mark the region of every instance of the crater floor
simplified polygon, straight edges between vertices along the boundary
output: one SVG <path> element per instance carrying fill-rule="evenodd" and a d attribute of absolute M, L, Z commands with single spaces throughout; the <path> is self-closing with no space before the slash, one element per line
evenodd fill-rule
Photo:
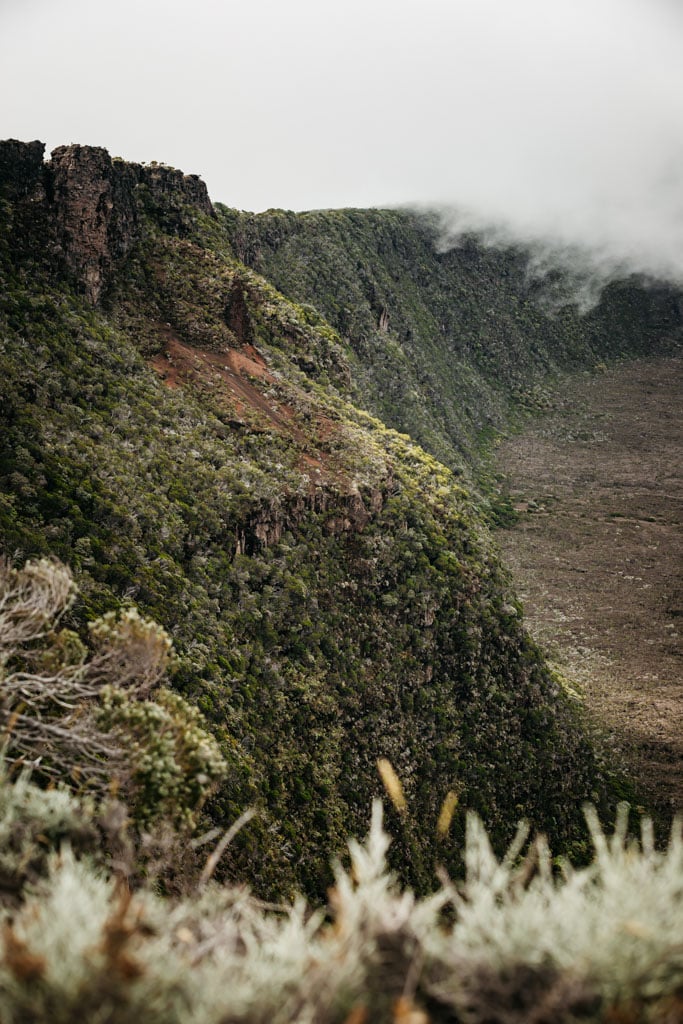
<path fill-rule="evenodd" d="M 630 763 L 646 797 L 661 811 L 683 810 L 683 530 L 683 359 L 626 362 L 594 377 L 576 376 L 565 379 L 554 409 L 500 444 L 496 460 L 519 516 L 517 524 L 496 534 L 524 605 L 528 624 Z"/>

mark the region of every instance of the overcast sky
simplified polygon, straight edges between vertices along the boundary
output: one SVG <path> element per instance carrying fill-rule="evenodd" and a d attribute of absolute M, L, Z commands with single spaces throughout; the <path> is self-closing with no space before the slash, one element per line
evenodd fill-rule
<path fill-rule="evenodd" d="M 213 199 L 246 209 L 385 205 L 410 202 L 456 206 L 459 225 L 503 224 L 516 236 L 590 247 L 606 260 L 683 279 L 683 10 L 679 0 L 207 0 L 0 0 L 0 137 L 44 140 L 49 148 L 72 142 L 100 145 L 131 161 L 162 161 L 203 177 Z"/>

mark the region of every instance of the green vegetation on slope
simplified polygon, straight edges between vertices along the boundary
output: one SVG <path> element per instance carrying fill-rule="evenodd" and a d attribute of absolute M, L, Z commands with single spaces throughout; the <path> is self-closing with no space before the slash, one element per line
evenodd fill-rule
<path fill-rule="evenodd" d="M 174 686 L 200 709 L 221 746 L 227 773 L 207 811 L 215 823 L 230 823 L 250 804 L 260 815 L 228 852 L 225 869 L 266 893 L 321 889 L 329 880 L 329 859 L 349 833 L 357 833 L 377 785 L 377 757 L 392 761 L 414 806 L 433 821 L 448 790 L 461 794 L 451 845 L 390 822 L 398 837 L 393 852 L 406 878 L 423 889 L 430 885 L 435 856 L 456 867 L 466 808 L 480 812 L 498 847 L 507 842 L 520 816 L 549 834 L 555 848 L 581 854 L 580 804 L 591 797 L 609 814 L 620 788 L 596 757 L 575 704 L 565 696 L 529 638 L 476 507 L 444 464 L 349 402 L 349 368 L 359 364 L 346 342 L 312 308 L 291 302 L 229 252 L 223 225 L 176 194 L 170 207 L 141 180 L 127 194 L 128 220 L 137 227 L 110 265 L 99 306 L 81 297 L 80 263 L 54 232 L 51 199 L 7 198 L 0 307 L 0 372 L 4 386 L 0 422 L 0 543 L 17 563 L 36 554 L 54 553 L 73 568 L 82 594 L 69 623 L 84 633 L 87 620 L 133 602 L 170 632 L 180 657 Z M 104 174 L 119 173 L 97 152 Z"/>
<path fill-rule="evenodd" d="M 38 560 L 17 571 L 0 562 L 0 713 L 10 744 L 0 764 L 0 1014 L 8 1022 L 91 1020 L 225 1024 L 314 1020 L 327 1024 L 374 1021 L 448 1024 L 454 1020 L 567 1023 L 626 1020 L 648 1024 L 670 1024 L 680 1018 L 683 850 L 680 825 L 674 828 L 667 851 L 655 852 L 651 824 L 642 823 L 642 851 L 627 836 L 628 807 L 620 806 L 614 836 L 604 836 L 593 808 L 585 809 L 593 843 L 592 861 L 584 869 L 557 871 L 544 836 L 535 837 L 522 859 L 528 830 L 522 825 L 500 863 L 476 814 L 468 813 L 463 847 L 464 880 L 455 884 L 441 871 L 440 888 L 423 901 L 398 885 L 385 860 L 391 840 L 383 831 L 381 804 L 375 800 L 367 843 L 349 842 L 350 869 L 334 864 L 334 881 L 325 910 L 310 909 L 304 900 L 272 906 L 253 898 L 246 886 L 217 886 L 212 880 L 218 861 L 241 827 L 253 828 L 248 811 L 216 842 L 219 829 L 191 841 L 191 816 L 223 766 L 210 739 L 179 695 L 157 689 L 171 660 L 168 635 L 133 611 L 101 618 L 90 630 L 91 651 L 60 623 L 75 593 L 70 573 L 55 561 Z M 58 766 L 71 787 L 105 771 L 121 788 L 77 797 L 62 784 L 40 789 L 17 764 L 17 755 L 36 756 L 39 776 Z M 433 827 L 421 806 L 408 801 L 390 765 L 377 765 L 401 821 L 401 834 L 415 838 Z M 445 843 L 457 800 L 451 790 L 435 829 Z M 107 717 L 113 693 L 130 713 L 114 724 Z M 120 796 L 143 808 L 149 813 L 132 818 Z"/>
<path fill-rule="evenodd" d="M 533 277 L 528 251 L 486 248 L 474 237 L 464 237 L 459 245 L 440 252 L 439 217 L 419 215 L 403 210 L 346 210 L 303 213 L 271 211 L 254 216 L 218 206 L 219 221 L 236 255 L 297 301 L 314 304 L 351 346 L 355 400 L 396 429 L 407 433 L 447 465 L 461 470 L 474 462 L 480 443 L 508 421 L 512 409 L 534 408 L 547 402 L 546 379 L 560 369 L 589 368 L 604 359 L 680 346 L 683 318 L 680 296 L 668 287 L 633 279 L 608 286 L 595 308 L 584 314 L 570 301 L 559 307 L 557 295 L 563 282 L 560 273 Z"/>

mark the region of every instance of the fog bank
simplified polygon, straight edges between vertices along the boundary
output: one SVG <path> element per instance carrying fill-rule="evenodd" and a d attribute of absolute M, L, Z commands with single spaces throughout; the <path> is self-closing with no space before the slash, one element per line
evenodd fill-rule
<path fill-rule="evenodd" d="M 588 251 L 606 274 L 632 268 L 683 281 L 683 14 L 676 0 L 386 0 L 249 0 L 118 0 L 6 0 L 0 11 L 0 121 L 3 137 L 41 138 L 51 147 L 71 142 L 106 146 L 112 153 L 134 161 L 158 160 L 204 176 L 213 199 L 247 209 L 417 204 L 447 209 L 445 239 L 464 229 L 494 229 L 494 235 L 529 240 L 573 253 Z"/>

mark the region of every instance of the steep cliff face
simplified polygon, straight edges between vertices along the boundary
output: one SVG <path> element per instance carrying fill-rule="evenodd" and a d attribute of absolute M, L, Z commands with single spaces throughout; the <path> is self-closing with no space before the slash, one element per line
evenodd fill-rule
<path fill-rule="evenodd" d="M 635 279 L 608 286 L 596 307 L 584 314 L 572 300 L 571 281 L 556 272 L 540 277 L 531 272 L 530 254 L 521 249 L 490 249 L 471 237 L 443 252 L 438 218 L 397 210 L 341 210 L 296 214 L 279 210 L 256 215 L 219 208 L 219 218 L 236 255 L 297 301 L 315 305 L 350 345 L 356 399 L 398 430 L 407 432 L 432 453 L 455 469 L 474 461 L 480 440 L 508 420 L 512 409 L 544 404 L 544 379 L 565 369 L 590 368 L 605 358 L 651 351 L 670 351 L 683 342 L 682 296 L 673 287 Z"/>
<path fill-rule="evenodd" d="M 0 143 L 0 191 L 23 206 L 23 220 L 43 220 L 32 244 L 38 245 L 50 236 L 55 254 L 59 253 L 91 302 L 98 302 L 116 264 L 128 254 L 141 237 L 141 225 L 146 207 L 172 234 L 186 234 L 192 220 L 187 207 L 213 217 L 213 208 L 204 184 L 199 178 L 161 165 L 138 165 L 112 159 L 106 149 L 79 145 L 62 146 L 54 150 L 48 163 L 43 162 L 44 146 L 41 142 L 26 143 L 11 140 Z M 26 204 L 41 207 L 27 218 Z"/>
<path fill-rule="evenodd" d="M 36 147 L 2 149 L 4 223 L 0 227 L 0 375 L 4 384 L 0 415 L 0 545 L 19 561 L 33 554 L 55 553 L 75 568 L 83 596 L 69 623 L 83 632 L 88 617 L 132 601 L 168 628 L 181 656 L 175 685 L 198 704 L 220 741 L 231 771 L 208 813 L 223 827 L 251 804 L 261 815 L 228 851 L 225 868 L 270 894 L 297 886 L 319 891 L 329 881 L 328 864 L 348 833 L 362 832 L 371 798 L 378 792 L 377 757 L 389 757 L 424 828 L 414 834 L 395 817 L 395 860 L 413 884 L 428 887 L 435 856 L 456 869 L 454 848 L 438 840 L 433 827 L 447 791 L 461 795 L 452 833 L 461 838 L 467 808 L 479 810 L 501 846 L 523 814 L 550 835 L 556 849 L 574 849 L 582 830 L 579 807 L 591 795 L 608 814 L 620 789 L 596 755 L 578 709 L 566 696 L 530 639 L 478 509 L 447 467 L 349 400 L 362 345 L 374 350 L 389 390 L 403 356 L 396 352 L 399 296 L 367 278 L 367 293 L 358 310 L 344 304 L 346 341 L 313 306 L 292 301 L 228 251 L 225 221 L 215 218 L 200 182 L 164 168 L 143 168 L 112 162 L 103 150 L 67 146 L 41 167 Z M 376 215 L 378 236 L 389 260 L 394 247 L 409 261 L 409 235 L 382 233 L 383 215 Z M 412 276 L 437 296 L 427 255 Z M 491 304 L 497 291 L 492 266 L 481 299 Z M 335 275 L 341 293 L 354 276 L 342 266 Z M 369 317 L 378 334 L 364 334 L 352 325 Z M 428 314 L 437 325 L 448 301 Z M 438 355 L 437 335 L 430 335 L 430 359 Z M 323 259 L 319 266 L 332 275 L 335 261 Z M 472 316 L 485 323 L 470 292 Z"/>
<path fill-rule="evenodd" d="M 107 152 L 100 148 L 76 146 L 59 147 L 53 152 L 49 172 L 50 176 L 52 209 L 58 237 L 62 245 L 67 262 L 84 288 L 86 296 L 93 304 L 99 300 L 103 286 L 114 261 L 127 253 L 138 236 L 139 213 L 134 198 L 134 188 L 137 183 L 135 169 L 127 166 L 116 170 Z"/>
<path fill-rule="evenodd" d="M 24 143 L 17 140 L 0 141 L 0 185 L 8 198 L 15 200 L 30 198 L 44 199 L 43 176 L 44 144 L 38 141 Z"/>

